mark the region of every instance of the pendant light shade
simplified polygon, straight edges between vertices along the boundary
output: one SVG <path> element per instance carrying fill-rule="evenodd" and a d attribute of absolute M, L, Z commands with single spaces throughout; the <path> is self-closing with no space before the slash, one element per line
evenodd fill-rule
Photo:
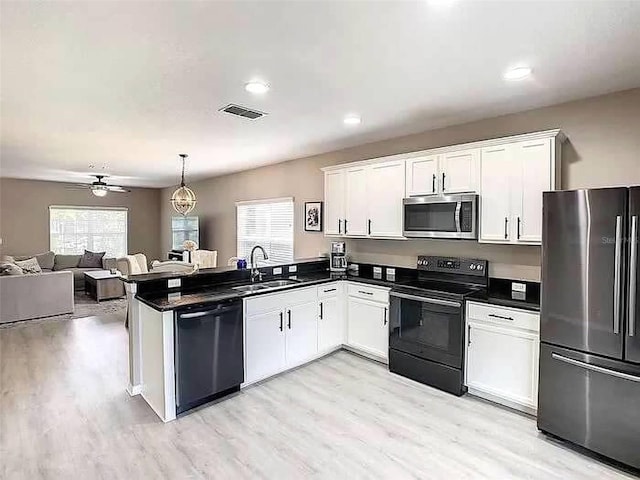
<path fill-rule="evenodd" d="M 186 154 L 180 154 L 182 161 L 182 167 L 181 186 L 175 190 L 171 198 L 171 202 L 173 207 L 176 212 L 182 215 L 186 215 L 193 210 L 197 202 L 195 194 L 192 190 L 185 185 L 184 173 L 185 167 L 185 160 L 188 155 Z"/>

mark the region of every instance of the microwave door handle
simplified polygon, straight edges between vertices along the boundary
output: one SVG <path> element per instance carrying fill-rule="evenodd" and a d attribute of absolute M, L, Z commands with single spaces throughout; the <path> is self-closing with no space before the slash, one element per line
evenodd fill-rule
<path fill-rule="evenodd" d="M 457 232 L 461 232 L 461 212 L 462 202 L 457 202 L 455 212 L 455 222 L 456 230 Z"/>

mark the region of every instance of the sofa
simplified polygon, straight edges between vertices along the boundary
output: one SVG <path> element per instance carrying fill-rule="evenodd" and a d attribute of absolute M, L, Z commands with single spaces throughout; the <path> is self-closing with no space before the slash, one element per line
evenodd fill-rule
<path fill-rule="evenodd" d="M 0 276 L 0 323 L 4 323 L 70 313 L 74 312 L 73 272 L 68 270 L 44 272 L 39 274 L 31 274 L 7 276 Z"/>
<path fill-rule="evenodd" d="M 85 285 L 84 278 L 84 273 L 88 271 L 105 270 L 113 268 L 117 268 L 116 258 L 102 258 L 101 268 L 85 268 L 79 267 L 80 261 L 83 256 L 82 254 L 76 255 L 68 255 L 56 254 L 53 252 L 46 252 L 41 254 L 22 256 L 6 256 L 2 259 L 9 262 L 26 260 L 30 258 L 36 258 L 43 273 L 64 271 L 68 271 L 72 273 L 74 290 L 84 290 Z"/>

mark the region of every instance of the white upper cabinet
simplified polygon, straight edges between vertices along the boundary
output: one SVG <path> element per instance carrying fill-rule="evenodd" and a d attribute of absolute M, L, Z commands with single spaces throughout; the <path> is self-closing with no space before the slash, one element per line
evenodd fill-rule
<path fill-rule="evenodd" d="M 516 241 L 520 243 L 541 243 L 542 237 L 542 192 L 552 190 L 555 186 L 552 182 L 553 177 L 551 140 L 547 138 L 538 140 L 515 143 L 512 147 L 516 174 L 514 180 L 514 196 L 513 200 L 516 229 Z"/>
<path fill-rule="evenodd" d="M 345 173 L 346 194 L 345 201 L 345 218 L 344 233 L 348 236 L 365 237 L 368 233 L 368 221 L 367 190 L 367 166 L 348 168 Z"/>
<path fill-rule="evenodd" d="M 405 181 L 405 163 L 402 159 L 397 161 L 386 162 L 369 166 L 367 173 L 367 204 L 368 214 L 367 235 L 373 237 L 402 237 L 403 229 L 403 204 Z"/>
<path fill-rule="evenodd" d="M 325 172 L 325 182 L 324 187 L 325 203 L 324 207 L 325 211 L 324 228 L 326 235 L 344 235 L 345 205 L 345 170 L 335 170 Z"/>
<path fill-rule="evenodd" d="M 491 243 L 540 244 L 542 235 L 542 192 L 555 189 L 559 179 L 557 173 L 559 165 L 557 139 L 553 136 L 483 148 L 481 154 L 480 182 L 481 190 L 480 234 L 479 242 Z"/>
<path fill-rule="evenodd" d="M 406 193 L 407 197 L 437 194 L 439 191 L 439 180 L 438 171 L 439 155 L 428 156 L 412 158 L 406 160 Z"/>
<path fill-rule="evenodd" d="M 476 192 L 476 182 L 480 149 L 470 149 L 445 153 L 441 156 L 440 167 L 441 193 L 446 194 L 470 192 Z"/>
<path fill-rule="evenodd" d="M 510 154 L 508 145 L 500 145 L 493 147 L 482 148 L 481 157 L 480 187 L 482 192 L 480 199 L 480 239 L 487 242 L 506 243 L 510 242 L 509 222 L 511 214 L 510 207 L 511 190 L 510 163 Z"/>

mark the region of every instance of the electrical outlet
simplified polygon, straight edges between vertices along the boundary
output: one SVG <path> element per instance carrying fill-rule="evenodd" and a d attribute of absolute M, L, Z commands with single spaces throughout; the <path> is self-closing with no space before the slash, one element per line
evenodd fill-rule
<path fill-rule="evenodd" d="M 297 265 L 292 265 L 288 267 L 288 271 L 289 273 L 293 273 L 297 272 Z"/>
<path fill-rule="evenodd" d="M 181 279 L 177 278 L 179 279 L 169 279 L 168 282 L 168 288 L 176 288 L 181 286 Z"/>
<path fill-rule="evenodd" d="M 396 275 L 396 269 L 394 268 L 386 268 L 386 279 L 389 281 L 395 281 Z"/>
<path fill-rule="evenodd" d="M 382 278 L 382 268 L 380 267 L 375 267 L 374 265 L 373 270 L 373 278 L 376 279 L 381 280 Z"/>
<path fill-rule="evenodd" d="M 282 267 L 275 267 L 274 269 L 273 267 L 272 273 L 274 276 L 277 275 L 281 275 L 283 270 L 282 271 Z"/>
<path fill-rule="evenodd" d="M 526 293 L 526 284 L 524 283 L 516 282 L 512 282 L 512 291 L 523 293 Z"/>

